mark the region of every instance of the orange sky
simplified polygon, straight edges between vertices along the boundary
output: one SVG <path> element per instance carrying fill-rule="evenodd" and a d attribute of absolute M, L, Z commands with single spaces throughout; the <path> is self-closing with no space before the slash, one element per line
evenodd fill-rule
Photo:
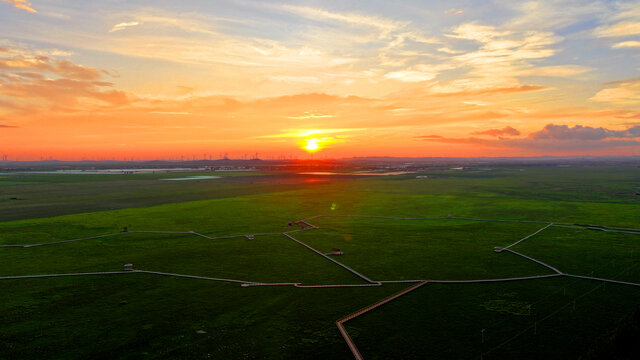
<path fill-rule="evenodd" d="M 259 153 L 261 157 L 444 156 L 640 155 L 640 7 L 637 1 L 532 1 L 526 2 L 494 1 L 477 4 L 462 0 L 429 5 L 422 1 L 403 1 L 392 4 L 355 1 L 307 1 L 304 6 L 292 2 L 166 1 L 93 2 L 1 0 L 0 5 L 0 135 L 0 154 L 20 160 L 45 158 L 74 159 L 217 157 L 226 152 L 233 158 Z"/>

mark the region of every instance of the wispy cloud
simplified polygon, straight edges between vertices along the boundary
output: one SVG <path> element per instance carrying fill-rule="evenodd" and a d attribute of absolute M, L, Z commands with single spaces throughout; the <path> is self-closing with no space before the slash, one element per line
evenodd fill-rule
<path fill-rule="evenodd" d="M 135 21 L 130 21 L 132 22 L 125 22 L 119 23 L 113 26 L 109 31 L 110 33 L 127 29 L 127 28 L 134 27 L 139 25 L 139 22 Z"/>
<path fill-rule="evenodd" d="M 524 90 L 545 88 L 541 85 L 521 83 L 520 77 L 529 76 L 562 76 L 571 77 L 592 70 L 588 67 L 573 65 L 558 65 L 541 67 L 537 64 L 540 60 L 552 57 L 555 53 L 553 46 L 561 39 L 551 32 L 530 30 L 526 31 L 516 31 L 475 23 L 466 23 L 456 27 L 445 36 L 451 39 L 473 41 L 478 44 L 478 48 L 452 55 L 448 63 L 451 67 L 459 69 L 467 69 L 466 73 L 448 82 L 438 83 L 431 87 L 431 91 L 435 93 L 461 94 L 505 89 Z"/>
<path fill-rule="evenodd" d="M 474 23 L 467 23 L 459 26 L 452 30 L 452 34 L 445 34 L 445 36 L 452 38 L 462 39 L 469 40 L 473 40 L 485 43 L 489 43 L 493 39 L 498 37 L 502 37 L 510 34 L 510 31 L 502 31 L 496 30 L 496 28 L 492 26 L 482 25 Z"/>
<path fill-rule="evenodd" d="M 444 12 L 445 14 L 454 15 L 459 15 L 464 13 L 464 10 L 462 9 L 450 8 L 452 9 L 449 9 Z"/>
<path fill-rule="evenodd" d="M 625 21 L 612 25 L 599 27 L 595 31 L 596 36 L 601 37 L 621 37 L 635 35 L 640 34 L 640 22 L 630 21 Z"/>
<path fill-rule="evenodd" d="M 404 82 L 419 82 L 428 81 L 434 79 L 442 70 L 446 70 L 454 68 L 454 66 L 447 64 L 440 64 L 438 65 L 418 65 L 405 70 L 390 72 L 384 75 L 385 78 L 390 79 L 396 80 Z"/>
<path fill-rule="evenodd" d="M 631 48 L 640 47 L 640 41 L 622 41 L 624 42 L 615 43 L 612 47 L 617 49 L 618 48 Z"/>
<path fill-rule="evenodd" d="M 637 104 L 640 103 L 640 78 L 634 78 L 630 79 L 605 83 L 605 85 L 618 85 L 616 86 L 603 89 L 599 91 L 592 97 L 588 100 L 599 102 L 621 105 Z"/>
<path fill-rule="evenodd" d="M 29 1 L 25 0 L 2 0 L 5 2 L 11 4 L 16 8 L 32 13 L 37 13 L 38 11 L 33 8 L 31 3 Z"/>
<path fill-rule="evenodd" d="M 635 2 L 615 2 L 612 4 L 615 10 L 615 11 L 605 14 L 602 20 L 605 24 L 598 27 L 593 30 L 594 35 L 598 37 L 605 37 L 614 38 L 631 36 L 640 34 L 640 4 L 634 1 Z"/>
<path fill-rule="evenodd" d="M 516 129 L 510 126 L 508 126 L 502 129 L 493 129 L 482 131 L 473 132 L 472 134 L 475 135 L 487 135 L 495 137 L 502 136 L 516 136 L 520 135 L 520 132 Z"/>
<path fill-rule="evenodd" d="M 311 113 L 307 112 L 303 115 L 297 116 L 287 116 L 287 118 L 297 120 L 317 119 L 324 118 L 331 118 L 335 116 L 333 115 L 327 114 Z"/>
<path fill-rule="evenodd" d="M 328 11 L 324 9 L 303 6 L 287 5 L 280 7 L 284 10 L 312 20 L 327 20 L 345 23 L 358 26 L 363 26 L 378 29 L 379 31 L 379 37 L 385 38 L 392 32 L 407 25 L 410 22 L 402 21 L 395 21 L 376 16 L 365 15 L 354 13 L 344 13 Z"/>

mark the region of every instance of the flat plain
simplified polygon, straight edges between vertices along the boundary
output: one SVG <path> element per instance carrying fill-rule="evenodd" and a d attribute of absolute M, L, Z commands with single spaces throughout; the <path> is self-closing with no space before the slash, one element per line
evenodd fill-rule
<path fill-rule="evenodd" d="M 118 235 L 41 246 L 0 248 L 0 277 L 30 275 L 122 271 L 125 263 L 146 271 L 240 280 L 249 283 L 298 283 L 302 285 L 363 284 L 367 282 L 281 234 L 301 227 L 287 223 L 319 215 L 353 215 L 439 219 L 399 219 L 341 216 L 326 216 L 307 220 L 316 227 L 290 234 L 323 254 L 339 248 L 345 255 L 331 257 L 375 281 L 495 279 L 555 274 L 548 268 L 506 251 L 498 253 L 493 248 L 507 246 L 551 223 L 579 224 L 572 227 L 549 227 L 512 248 L 570 274 L 640 283 L 640 235 L 588 229 L 587 224 L 637 228 L 640 174 L 638 167 L 590 166 L 563 167 L 545 166 L 500 166 L 491 170 L 471 169 L 463 171 L 438 169 L 422 173 L 383 177 L 327 176 L 252 172 L 211 174 L 222 178 L 167 182 L 160 179 L 202 175 L 198 173 L 110 175 L 40 174 L 0 175 L 0 245 L 41 244 L 113 233 Z M 0 280 L 0 359 L 61 359 L 354 358 L 334 323 L 342 317 L 412 285 L 408 283 L 385 283 L 381 286 L 308 288 L 290 286 L 242 286 L 238 283 L 132 272 L 106 275 Z M 494 283 L 431 283 L 345 323 L 351 337 L 366 359 L 418 358 L 603 358 L 619 352 L 623 359 L 639 311 L 640 287 L 576 278 L 558 277 Z M 486 221 L 458 218 L 537 221 L 541 223 Z M 270 235 L 226 238 L 216 237 L 270 233 Z"/>

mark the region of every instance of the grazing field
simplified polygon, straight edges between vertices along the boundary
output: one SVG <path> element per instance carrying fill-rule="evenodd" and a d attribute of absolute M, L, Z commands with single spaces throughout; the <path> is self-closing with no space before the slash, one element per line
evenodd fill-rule
<path fill-rule="evenodd" d="M 489 171 L 434 171 L 417 174 L 364 178 L 248 173 L 207 180 L 159 181 L 199 174 L 78 175 L 63 174 L 3 175 L 0 185 L 0 277 L 49 274 L 113 272 L 105 275 L 0 280 L 0 359 L 54 358 L 59 359 L 340 358 L 354 358 L 334 323 L 346 315 L 413 285 L 409 283 L 376 283 L 380 281 L 432 280 L 473 280 L 553 275 L 557 277 L 493 283 L 429 283 L 345 323 L 345 328 L 365 358 L 485 358 L 489 359 L 602 357 L 602 351 L 626 336 L 637 336 L 625 329 L 640 305 L 640 287 L 560 276 L 551 269 L 509 251 L 494 251 L 526 238 L 509 249 L 537 259 L 566 273 L 640 284 L 640 234 L 589 230 L 586 224 L 638 228 L 639 168 L 607 167 L 554 168 L 550 167 L 503 167 Z M 368 278 L 370 282 L 310 250 L 293 238 L 324 254 L 339 248 L 345 255 L 329 256 Z M 121 270 L 130 262 L 138 270 L 242 281 L 237 283 Z M 318 217 L 288 226 L 290 222 L 323 214 L 399 217 L 437 217 L 441 219 L 399 219 L 341 216 Z M 302 285 L 368 285 L 359 287 L 304 288 L 288 285 L 264 286 L 268 283 L 298 283 Z M 537 222 L 480 221 L 500 219 L 541 221 Z M 551 226 L 526 239 L 549 223 L 570 227 Z M 45 245 L 52 242 L 85 238 L 89 239 Z"/>

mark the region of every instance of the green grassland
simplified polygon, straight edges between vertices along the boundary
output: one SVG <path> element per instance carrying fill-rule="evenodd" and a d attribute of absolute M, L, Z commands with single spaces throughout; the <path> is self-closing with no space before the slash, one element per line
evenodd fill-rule
<path fill-rule="evenodd" d="M 452 220 L 420 220 L 354 219 L 333 217 L 317 219 L 313 223 L 320 226 L 321 230 L 306 232 L 295 236 L 317 249 L 328 252 L 334 247 L 341 249 L 345 254 L 339 258 L 340 261 L 377 280 L 435 279 L 458 280 L 526 276 L 550 274 L 550 270 L 513 254 L 505 253 L 497 257 L 493 246 L 505 246 L 541 228 L 539 224 L 469 222 Z"/>
<path fill-rule="evenodd" d="M 368 359 L 400 358 L 405 359 L 479 359 L 482 351 L 484 359 L 574 359 L 585 355 L 585 350 L 608 335 L 607 329 L 614 328 L 638 305 L 640 290 L 618 285 L 607 284 L 603 289 L 602 284 L 576 279 L 554 278 L 519 282 L 475 284 L 429 284 L 376 310 L 348 322 L 347 327 L 350 333 L 358 334 L 357 340 L 363 356 Z M 481 329 L 485 329 L 483 343 Z"/>
<path fill-rule="evenodd" d="M 38 217 L 46 217 L 64 214 L 87 212 L 154 205 L 217 198 L 222 198 L 286 190 L 296 188 L 296 184 L 280 184 L 277 177 L 267 174 L 236 172 L 215 172 L 213 173 L 167 173 L 145 174 L 19 174 L 0 176 L 0 220 L 28 219 Z M 163 179 L 204 175 L 218 176 L 222 178 L 185 181 L 163 181 Z"/>
<path fill-rule="evenodd" d="M 640 278 L 640 235 L 634 235 L 619 233 L 610 233 L 599 231 L 557 228 L 553 227 L 515 247 L 515 250 L 526 254 L 558 268 L 562 271 L 578 275 L 598 277 L 626 281 L 637 282 Z"/>
<path fill-rule="evenodd" d="M 217 179 L 179 182 L 159 180 L 198 174 L 78 175 L 3 175 L 0 183 L 0 245 L 43 243 L 132 230 L 195 231 L 208 236 L 217 236 L 289 231 L 288 222 L 320 214 L 350 214 L 396 216 L 455 216 L 534 220 L 639 227 L 637 188 L 640 184 L 639 168 L 607 167 L 554 168 L 550 167 L 503 167 L 488 171 L 430 171 L 428 179 L 416 179 L 414 175 L 348 178 L 246 173 Z M 351 288 L 242 287 L 238 284 L 135 273 L 89 277 L 0 280 L 0 359 L 171 359 L 352 358 L 335 325 L 337 319 L 409 286 L 404 284 Z M 564 277 L 493 284 L 430 284 L 345 324 L 366 358 L 478 358 L 483 351 L 487 358 L 578 358 L 607 342 L 640 305 L 638 288 Z M 364 281 L 282 235 L 210 240 L 190 234 L 127 233 L 122 235 L 47 246 L 0 248 L 0 276 L 121 270 L 126 262 L 138 269 L 259 282 L 300 282 L 304 284 L 359 284 Z M 375 280 L 496 278 L 550 274 L 549 269 L 507 252 L 495 253 L 494 246 L 506 246 L 541 228 L 543 224 L 482 222 L 459 220 L 399 220 L 324 216 L 309 221 L 321 228 L 291 234 L 324 253 L 338 247 L 346 253 L 336 259 Z M 551 227 L 512 248 L 573 274 L 640 282 L 640 235 Z M 480 330 L 485 328 L 485 343 L 481 343 Z M 530 326 L 539 320 L 535 336 Z"/>
<path fill-rule="evenodd" d="M 137 269 L 211 277 L 236 279 L 254 282 L 300 282 L 306 284 L 359 283 L 360 279 L 344 269 L 334 265 L 301 246 L 281 235 L 256 237 L 253 241 L 243 238 L 221 239 L 211 240 L 197 236 L 130 233 L 119 237 L 113 237 L 30 248 L 16 248 L 11 251 L 3 251 L 0 255 L 0 271 L 4 276 L 102 271 L 120 271 L 125 263 L 133 263 Z"/>

